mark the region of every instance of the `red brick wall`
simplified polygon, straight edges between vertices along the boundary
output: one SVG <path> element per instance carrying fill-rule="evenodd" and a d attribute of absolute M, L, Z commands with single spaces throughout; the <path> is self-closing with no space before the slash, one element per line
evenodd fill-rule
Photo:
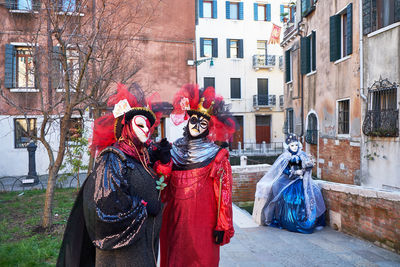
<path fill-rule="evenodd" d="M 264 176 L 265 172 L 266 171 L 257 171 L 259 172 L 245 173 L 237 173 L 233 172 L 233 186 L 232 201 L 235 202 L 239 202 L 254 201 L 255 197 L 256 185 L 259 180 Z"/>
<path fill-rule="evenodd" d="M 321 179 L 323 180 L 340 183 L 349 184 L 356 184 L 355 180 L 357 172 L 360 168 L 360 146 L 350 145 L 350 140 L 340 140 L 336 139 L 320 138 L 319 141 L 319 160 L 320 158 L 319 167 L 321 170 Z M 317 145 L 310 145 L 309 147 L 312 155 L 317 159 Z M 316 166 L 313 170 L 313 173 L 316 177 L 317 171 Z M 343 167 L 341 170 L 341 163 Z M 326 139 L 326 145 L 324 142 Z M 355 141 L 354 144 L 358 144 Z"/>
<path fill-rule="evenodd" d="M 381 198 L 360 196 L 360 195 L 323 189 L 322 191 L 327 209 L 339 213 L 341 218 L 341 230 L 345 233 L 365 239 L 385 248 L 391 249 L 400 254 L 400 201 L 395 201 Z M 329 221 L 329 212 L 327 212 L 328 218 Z"/>

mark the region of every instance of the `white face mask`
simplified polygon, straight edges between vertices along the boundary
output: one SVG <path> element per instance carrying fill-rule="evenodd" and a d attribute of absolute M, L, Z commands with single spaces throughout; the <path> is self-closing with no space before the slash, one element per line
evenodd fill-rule
<path fill-rule="evenodd" d="M 294 153 L 296 153 L 298 150 L 298 144 L 297 142 L 293 142 L 289 144 L 289 149 Z"/>
<path fill-rule="evenodd" d="M 196 137 L 200 135 L 205 132 L 208 128 L 208 124 L 209 122 L 205 117 L 201 116 L 199 118 L 199 116 L 195 114 L 190 117 L 188 125 L 189 129 L 189 132 L 192 137 Z"/>
<path fill-rule="evenodd" d="M 149 138 L 150 128 L 150 124 L 149 119 L 142 115 L 137 115 L 133 117 L 131 122 L 132 124 L 132 128 L 134 132 L 140 141 L 140 142 L 145 143 Z"/>

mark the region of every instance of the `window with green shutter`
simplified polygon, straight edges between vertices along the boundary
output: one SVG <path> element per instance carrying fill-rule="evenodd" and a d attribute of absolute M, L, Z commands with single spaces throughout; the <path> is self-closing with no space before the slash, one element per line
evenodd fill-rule
<path fill-rule="evenodd" d="M 315 6 L 316 0 L 301 0 L 301 13 L 302 17 L 306 17 L 308 15 L 314 10 L 315 10 Z"/>
<path fill-rule="evenodd" d="M 310 73 L 316 70 L 316 36 L 315 31 L 312 31 L 312 32 L 309 36 L 301 38 L 301 45 L 300 49 L 301 53 L 301 73 L 304 74 Z"/>
<path fill-rule="evenodd" d="M 290 49 L 286 51 L 285 52 L 285 82 L 288 82 L 292 81 L 292 65 L 291 54 Z"/>
<path fill-rule="evenodd" d="M 352 54 L 353 34 L 353 21 L 352 17 L 353 13 L 352 6 L 351 2 L 343 11 L 335 15 L 330 17 L 330 61 L 333 62 L 339 59 L 347 56 Z"/>
<path fill-rule="evenodd" d="M 362 0 L 363 28 L 363 34 L 367 34 L 400 21 L 400 0 Z"/>

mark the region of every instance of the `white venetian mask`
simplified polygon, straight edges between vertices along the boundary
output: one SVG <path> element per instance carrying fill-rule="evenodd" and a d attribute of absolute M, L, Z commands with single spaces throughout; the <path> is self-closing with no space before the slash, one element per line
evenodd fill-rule
<path fill-rule="evenodd" d="M 150 129 L 150 124 L 149 119 L 142 115 L 137 115 L 132 118 L 132 128 L 134 132 L 140 141 L 140 142 L 144 143 L 149 139 Z"/>
<path fill-rule="evenodd" d="M 298 142 L 292 142 L 288 145 L 289 147 L 289 148 L 293 153 L 297 153 L 299 146 L 298 147 Z"/>

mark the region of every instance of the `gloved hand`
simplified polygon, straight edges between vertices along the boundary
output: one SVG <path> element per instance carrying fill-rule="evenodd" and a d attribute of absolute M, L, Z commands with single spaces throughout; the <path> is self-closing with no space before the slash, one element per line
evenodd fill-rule
<path fill-rule="evenodd" d="M 168 141 L 167 138 L 163 138 L 159 143 L 155 145 L 156 147 L 156 152 L 155 150 L 156 158 L 161 161 L 162 164 L 167 164 L 171 159 L 171 155 L 170 150 L 172 146 L 171 145 Z"/>
<path fill-rule="evenodd" d="M 296 170 L 294 173 L 295 175 L 302 176 L 303 174 L 303 170 Z"/>
<path fill-rule="evenodd" d="M 221 244 L 223 242 L 224 232 L 225 231 L 222 231 L 214 230 L 213 235 L 214 235 L 214 239 L 216 244 Z"/>

